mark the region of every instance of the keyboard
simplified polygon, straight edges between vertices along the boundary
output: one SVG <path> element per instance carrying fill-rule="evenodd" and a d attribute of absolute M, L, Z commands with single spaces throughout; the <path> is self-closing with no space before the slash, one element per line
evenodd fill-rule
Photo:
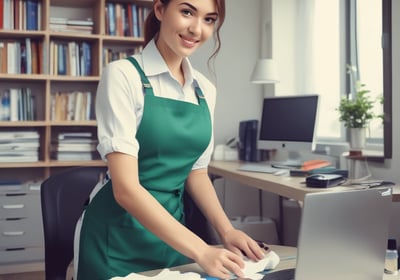
<path fill-rule="evenodd" d="M 286 269 L 268 272 L 262 279 L 263 280 L 294 280 L 295 273 L 295 269 L 293 268 L 289 268 L 291 269 Z"/>
<path fill-rule="evenodd" d="M 277 172 L 281 170 L 281 169 L 273 167 L 272 166 L 267 164 L 251 163 L 245 163 L 241 165 L 240 165 L 238 169 L 238 170 L 242 171 L 259 172 L 264 173 L 268 173 L 272 174 Z"/>

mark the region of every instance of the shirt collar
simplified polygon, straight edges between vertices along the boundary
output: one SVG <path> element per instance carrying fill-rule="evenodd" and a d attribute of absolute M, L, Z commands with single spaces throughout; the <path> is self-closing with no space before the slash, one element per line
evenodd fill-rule
<path fill-rule="evenodd" d="M 146 46 L 142 51 L 143 65 L 143 69 L 147 76 L 153 76 L 160 75 L 164 73 L 170 73 L 169 69 L 160 53 L 157 48 L 153 38 Z M 182 66 L 185 78 L 185 85 L 192 84 L 194 80 L 193 69 L 190 62 L 188 58 L 183 58 Z"/>

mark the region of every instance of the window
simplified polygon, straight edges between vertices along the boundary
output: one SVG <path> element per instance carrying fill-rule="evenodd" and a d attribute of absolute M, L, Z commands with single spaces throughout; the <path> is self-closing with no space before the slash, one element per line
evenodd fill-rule
<path fill-rule="evenodd" d="M 386 158 L 391 158 L 391 114 L 390 110 L 391 96 L 391 0 L 353 0 L 347 1 L 343 0 L 333 1 L 313 0 L 300 2 L 299 7 L 308 1 L 307 8 L 298 8 L 299 12 L 307 10 L 307 15 L 298 15 L 298 20 L 308 21 L 308 24 L 302 24 L 302 32 L 307 31 L 308 41 L 300 50 L 311 61 L 310 65 L 300 64 L 301 69 L 307 69 L 307 73 L 312 73 L 313 86 L 306 88 L 299 87 L 299 91 L 318 92 L 321 96 L 320 110 L 317 128 L 317 137 L 319 141 L 346 141 L 346 131 L 340 122 L 336 109 L 342 96 L 351 91 L 349 81 L 350 77 L 346 72 L 346 65 L 350 64 L 356 66 L 359 80 L 364 84 L 366 89 L 370 90 L 371 98 L 378 100 L 375 104 L 375 114 L 380 115 L 385 114 L 384 124 L 381 119 L 376 119 L 371 123 L 367 141 L 370 147 L 377 147 L 382 150 L 384 145 L 384 154 Z M 311 14 L 312 20 L 304 19 Z M 380 103 L 383 96 L 385 104 Z M 306 52 L 311 52 L 311 56 Z"/>

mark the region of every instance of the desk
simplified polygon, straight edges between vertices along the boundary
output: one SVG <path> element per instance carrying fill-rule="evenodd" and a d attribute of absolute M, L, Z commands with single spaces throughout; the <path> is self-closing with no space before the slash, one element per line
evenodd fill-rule
<path fill-rule="evenodd" d="M 279 255 L 281 260 L 279 264 L 274 270 L 280 270 L 295 267 L 296 263 L 297 249 L 296 247 L 283 246 L 277 245 L 269 245 L 269 247 Z M 194 263 L 190 264 L 171 268 L 171 270 L 183 272 L 194 272 L 201 273 L 203 272 L 199 265 Z M 399 280 L 400 276 L 398 275 L 394 276 L 388 275 L 383 275 L 382 280 Z M 147 276 L 153 276 L 158 274 L 161 270 L 155 270 L 151 271 L 140 273 Z"/>
<path fill-rule="evenodd" d="M 240 171 L 238 169 L 242 162 L 237 161 L 211 161 L 208 168 L 208 172 L 211 174 L 216 175 L 239 182 L 246 185 L 277 194 L 281 196 L 294 199 L 299 201 L 303 201 L 306 194 L 311 192 L 332 191 L 340 191 L 352 189 L 356 189 L 356 186 L 339 186 L 328 188 L 309 188 L 303 183 L 305 178 L 301 177 L 279 176 L 271 174 L 254 172 Z M 400 202 L 400 186 L 397 185 L 393 187 L 393 196 L 392 200 L 396 202 Z"/>

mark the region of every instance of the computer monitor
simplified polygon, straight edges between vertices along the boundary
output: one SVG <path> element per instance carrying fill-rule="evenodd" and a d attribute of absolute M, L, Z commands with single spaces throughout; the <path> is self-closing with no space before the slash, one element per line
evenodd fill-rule
<path fill-rule="evenodd" d="M 308 94 L 306 95 L 299 95 L 268 97 L 264 98 L 263 107 L 260 125 L 258 145 L 258 149 L 271 151 L 271 161 L 285 164 L 296 163 L 301 160 L 298 152 L 304 151 L 313 152 L 315 145 L 314 140 L 319 96 L 315 94 Z"/>

